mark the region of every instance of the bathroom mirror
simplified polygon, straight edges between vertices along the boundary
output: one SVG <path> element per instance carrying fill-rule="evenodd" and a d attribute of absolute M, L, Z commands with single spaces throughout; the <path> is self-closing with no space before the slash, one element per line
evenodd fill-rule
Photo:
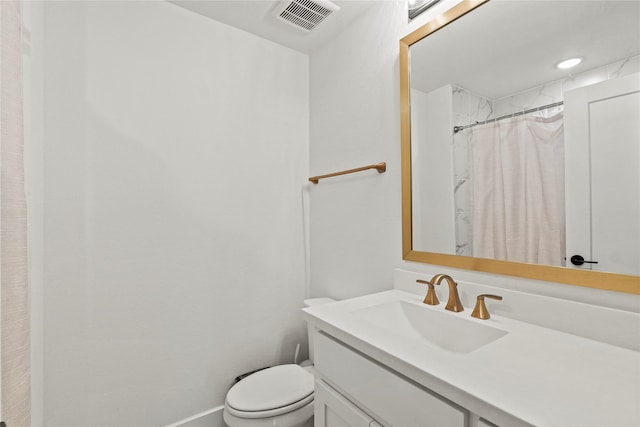
<path fill-rule="evenodd" d="M 402 194 L 403 256 L 405 260 L 562 283 L 640 294 L 640 109 L 640 3 L 624 1 L 477 1 L 464 1 L 400 40 L 401 90 Z M 576 56 L 583 62 L 571 69 L 556 68 L 557 63 Z M 621 131 L 619 123 L 631 124 Z M 520 136 L 533 135 L 532 141 Z"/>

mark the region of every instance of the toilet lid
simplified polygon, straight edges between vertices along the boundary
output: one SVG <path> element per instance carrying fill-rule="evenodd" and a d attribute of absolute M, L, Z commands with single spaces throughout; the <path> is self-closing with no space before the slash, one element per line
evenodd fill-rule
<path fill-rule="evenodd" d="M 308 371 L 296 364 L 288 364 L 273 367 L 259 371 L 247 377 L 232 387 L 227 394 L 226 401 L 227 405 L 235 410 L 249 412 L 267 411 L 287 406 L 304 400 L 313 394 L 314 384 L 314 378 Z"/>

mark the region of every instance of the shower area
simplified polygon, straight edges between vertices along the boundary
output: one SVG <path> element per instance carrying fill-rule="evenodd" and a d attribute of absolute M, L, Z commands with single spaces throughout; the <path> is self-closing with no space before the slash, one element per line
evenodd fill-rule
<path fill-rule="evenodd" d="M 551 265 L 564 265 L 565 247 L 563 101 L 543 99 L 527 100 L 530 108 L 519 105 L 527 94 L 506 97 L 495 100 L 486 99 L 458 86 L 452 86 L 453 140 L 452 147 L 456 248 L 456 253 L 460 255 Z"/>

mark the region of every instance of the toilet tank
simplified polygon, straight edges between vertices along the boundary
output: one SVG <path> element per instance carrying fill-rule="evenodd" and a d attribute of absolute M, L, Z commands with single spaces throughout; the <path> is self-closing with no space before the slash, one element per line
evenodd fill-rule
<path fill-rule="evenodd" d="M 316 330 L 318 329 L 308 323 L 308 338 L 309 354 L 309 358 L 312 363 L 314 362 L 314 337 Z M 319 305 L 327 304 L 335 301 L 334 299 L 328 298 L 313 298 L 304 300 L 304 307 L 311 307 Z"/>

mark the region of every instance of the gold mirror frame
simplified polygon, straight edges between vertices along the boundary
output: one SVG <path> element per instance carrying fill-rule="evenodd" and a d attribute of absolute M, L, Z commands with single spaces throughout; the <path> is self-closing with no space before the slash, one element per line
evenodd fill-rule
<path fill-rule="evenodd" d="M 419 251 L 413 250 L 412 233 L 412 194 L 410 96 L 410 46 L 451 23 L 490 0 L 465 0 L 411 33 L 400 40 L 401 151 L 402 183 L 402 247 L 404 260 L 497 274 L 561 283 L 640 295 L 640 276 L 635 276 L 532 264 Z"/>

